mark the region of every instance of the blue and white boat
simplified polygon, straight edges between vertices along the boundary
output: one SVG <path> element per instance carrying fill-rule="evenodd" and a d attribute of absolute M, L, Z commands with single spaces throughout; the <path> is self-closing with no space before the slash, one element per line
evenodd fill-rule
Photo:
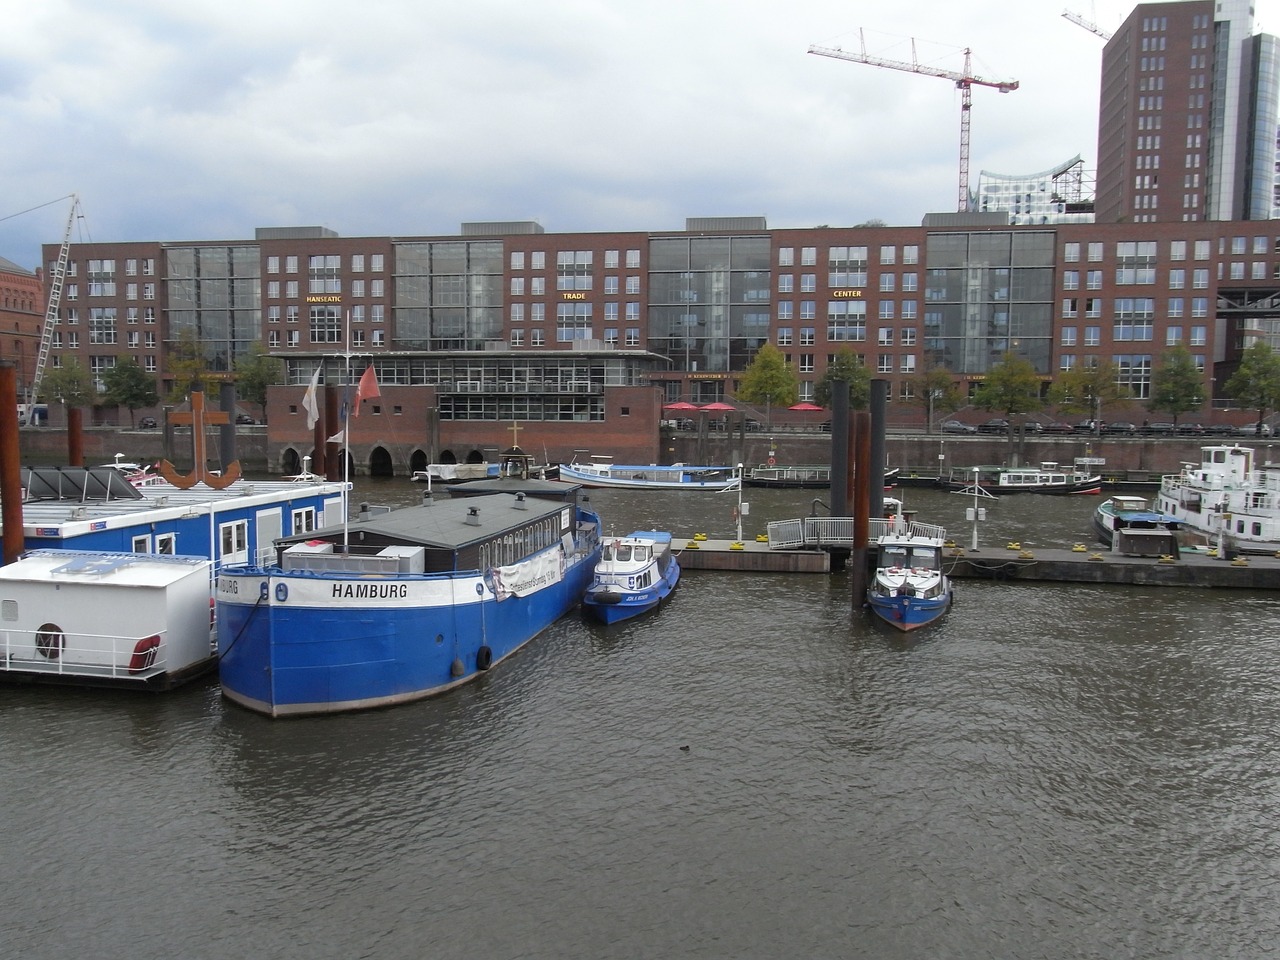
<path fill-rule="evenodd" d="M 0 625 L 0 681 L 167 689 L 217 667 L 211 640 L 210 608 L 216 570 L 223 565 L 250 561 L 284 532 L 302 531 L 341 519 L 347 484 L 321 481 L 306 483 L 237 481 L 221 489 L 198 485 L 181 489 L 161 479 L 135 485 L 115 464 L 91 468 L 38 467 L 20 470 L 24 555 L 0 569 L 0 603 L 7 613 Z"/>
<path fill-rule="evenodd" d="M 387 706 L 430 696 L 474 680 L 521 648 L 582 600 L 600 556 L 600 518 L 578 503 L 575 488 L 556 500 L 507 493 L 424 501 L 422 505 L 380 512 L 365 510 L 352 522 L 279 539 L 274 563 L 223 570 L 217 584 L 221 685 L 225 698 L 272 717 L 339 712 Z"/>
<path fill-rule="evenodd" d="M 341 521 L 348 483 L 237 480 L 221 490 L 201 484 L 182 489 L 164 481 L 135 486 L 113 467 L 77 468 L 35 467 L 20 470 L 24 549 L 65 549 L 195 556 L 211 560 L 216 568 L 225 564 L 253 562 L 272 553 L 272 543 L 277 537 Z"/>
<path fill-rule="evenodd" d="M 938 526 L 895 519 L 877 522 L 883 531 L 878 540 L 874 574 L 867 589 L 867 601 L 873 613 L 891 626 L 904 631 L 914 630 L 938 619 L 949 609 L 953 598 L 951 584 L 943 569 L 944 530 Z"/>
<path fill-rule="evenodd" d="M 656 608 L 671 595 L 678 583 L 681 571 L 678 559 L 671 549 L 671 533 L 656 531 L 636 531 L 625 537 L 605 540 L 600 561 L 596 568 L 594 579 L 583 600 L 584 611 L 607 624 L 634 617 Z"/>
<path fill-rule="evenodd" d="M 682 463 L 666 465 L 626 465 L 614 464 L 606 458 L 596 457 L 589 463 L 573 462 L 559 465 L 559 478 L 563 481 L 579 483 L 586 487 L 632 489 L 732 491 L 738 489 L 741 479 L 737 469 L 727 466 L 694 466 Z"/>

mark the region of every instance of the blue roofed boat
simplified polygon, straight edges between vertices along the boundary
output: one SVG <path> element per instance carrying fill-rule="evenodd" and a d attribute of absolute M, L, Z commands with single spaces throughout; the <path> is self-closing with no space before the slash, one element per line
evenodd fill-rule
<path fill-rule="evenodd" d="M 1177 517 L 1157 511 L 1146 497 L 1130 495 L 1114 495 L 1100 504 L 1093 515 L 1093 526 L 1098 539 L 1108 546 L 1112 545 L 1117 531 L 1129 531 L 1133 530 L 1177 532 L 1183 524 Z"/>
<path fill-rule="evenodd" d="M 600 556 L 600 519 L 561 485 L 554 500 L 517 492 L 423 501 L 422 505 L 392 510 L 363 510 L 354 521 L 279 539 L 274 563 L 225 569 L 217 580 L 221 684 L 224 696 L 245 707 L 274 717 L 347 711 L 387 706 L 434 695 L 474 680 L 521 648 L 581 601 Z"/>
<path fill-rule="evenodd" d="M 947 612 L 953 600 L 952 587 L 943 567 L 943 550 L 946 538 L 944 530 L 939 526 L 896 519 L 872 522 L 884 531 L 878 538 L 873 574 L 867 592 L 867 601 L 873 613 L 886 623 L 900 630 L 910 631 L 934 622 Z"/>
<path fill-rule="evenodd" d="M 671 549 L 671 533 L 656 531 L 636 531 L 625 537 L 605 540 L 593 582 L 586 592 L 583 602 L 585 612 L 607 624 L 634 617 L 656 608 L 670 596 L 677 586 L 681 572 L 678 559 Z"/>

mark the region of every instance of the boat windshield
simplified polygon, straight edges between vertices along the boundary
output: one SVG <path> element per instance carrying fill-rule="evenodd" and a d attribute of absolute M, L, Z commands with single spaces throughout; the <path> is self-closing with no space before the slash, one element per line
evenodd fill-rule
<path fill-rule="evenodd" d="M 884 550 L 883 555 L 883 561 L 882 565 L 886 567 L 899 567 L 908 566 L 909 550 L 905 547 L 892 547 Z"/>
<path fill-rule="evenodd" d="M 914 547 L 911 551 L 911 566 L 915 568 L 933 570 L 939 568 L 938 551 L 932 547 Z"/>

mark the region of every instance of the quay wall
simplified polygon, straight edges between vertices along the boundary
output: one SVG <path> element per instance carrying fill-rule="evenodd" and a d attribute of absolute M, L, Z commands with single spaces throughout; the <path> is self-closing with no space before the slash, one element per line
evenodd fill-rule
<path fill-rule="evenodd" d="M 1153 481 L 1163 474 L 1178 472 L 1184 462 L 1199 462 L 1201 445 L 1236 442 L 1259 450 L 1258 463 L 1275 462 L 1280 458 L 1280 439 L 1226 438 L 1146 438 L 1036 437 L 1018 441 L 996 436 L 925 435 L 918 433 L 890 433 L 886 440 L 887 465 L 901 467 L 903 475 L 936 476 L 940 464 L 945 468 L 992 464 L 1033 465 L 1046 460 L 1069 466 L 1078 456 L 1105 459 L 1105 465 L 1097 468 L 1104 476 L 1147 473 Z M 777 432 L 676 432 L 663 428 L 657 444 L 660 462 L 761 465 L 773 454 L 778 464 L 830 464 L 831 435 L 817 430 Z M 178 433 L 166 447 L 165 431 L 89 426 L 83 430 L 83 447 L 86 464 L 109 463 L 117 452 L 137 462 L 153 462 L 163 457 L 184 468 L 190 464 L 190 440 L 186 432 Z M 264 425 L 240 425 L 236 432 L 237 454 L 247 473 L 278 473 L 284 447 L 300 447 L 295 437 L 278 438 Z M 67 463 L 66 430 L 56 427 L 21 428 L 19 442 L 23 464 L 51 465 Z M 377 443 L 353 445 L 356 475 L 368 474 L 369 454 Z M 592 442 L 590 453 L 618 455 L 613 449 L 598 449 Z M 410 475 L 407 467 L 396 463 L 396 474 Z"/>

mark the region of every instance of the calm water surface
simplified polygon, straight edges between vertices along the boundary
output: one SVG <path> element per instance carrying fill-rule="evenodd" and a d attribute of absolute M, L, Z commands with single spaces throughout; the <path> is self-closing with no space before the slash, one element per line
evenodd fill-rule
<path fill-rule="evenodd" d="M 689 573 L 671 603 L 653 616 L 607 629 L 571 615 L 483 681 L 437 699 L 374 713 L 273 722 L 222 703 L 213 682 L 158 698 L 0 688 L 0 803 L 8 822 L 0 850 L 0 955 L 18 957 L 534 958 L 679 957 L 1260 957 L 1280 954 L 1280 851 L 1274 747 L 1280 727 L 1277 597 L 1259 594 L 963 582 L 956 608 L 937 626 L 906 638 L 851 611 L 848 577 Z M 736 495 L 604 492 L 591 495 L 612 534 L 647 527 L 730 536 Z M 1023 497 L 991 503 L 983 550 L 1082 541 L 1095 499 Z M 807 514 L 814 492 L 749 491 L 748 537 L 770 520 Z M 964 497 L 906 490 L 907 502 L 968 544 Z M 403 481 L 362 482 L 359 498 L 410 502 L 422 492 Z"/>

